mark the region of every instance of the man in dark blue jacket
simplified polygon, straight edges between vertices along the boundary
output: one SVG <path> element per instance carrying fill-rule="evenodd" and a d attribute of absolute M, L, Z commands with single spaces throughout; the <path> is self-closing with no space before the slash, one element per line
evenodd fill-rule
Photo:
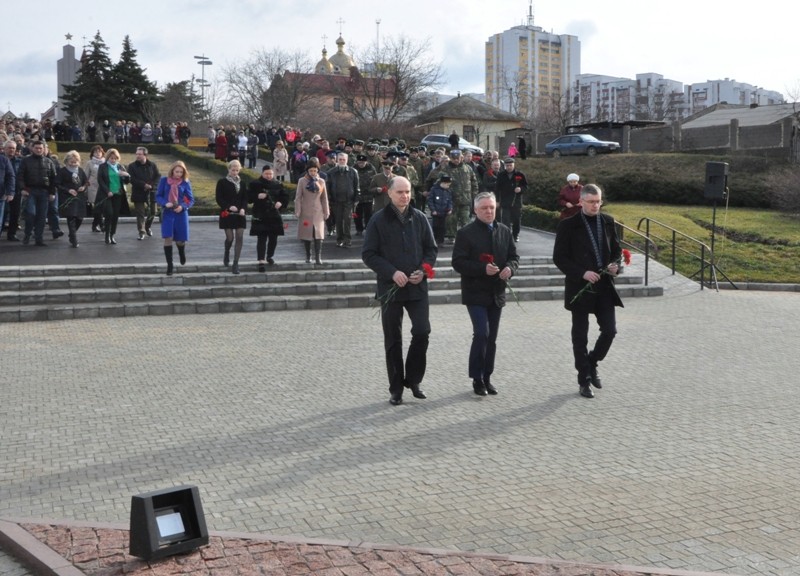
<path fill-rule="evenodd" d="M 482 396 L 497 394 L 497 389 L 491 382 L 491 376 L 494 370 L 497 338 L 502 310 L 506 302 L 506 290 L 507 282 L 518 268 L 519 260 L 511 230 L 508 226 L 496 221 L 496 198 L 492 192 L 481 192 L 476 197 L 474 203 L 475 220 L 457 231 L 452 256 L 452 266 L 461 276 L 461 303 L 466 305 L 473 327 L 473 337 L 470 351 L 468 369 L 475 394 Z"/>
<path fill-rule="evenodd" d="M 365 264 L 377 274 L 377 298 L 380 304 L 391 405 L 402 404 L 402 395 L 405 387 L 410 388 L 415 398 L 427 398 L 420 385 L 426 370 L 426 357 L 430 331 L 427 276 L 423 270 L 434 266 L 438 251 L 429 222 L 424 213 L 410 206 L 412 190 L 409 180 L 398 175 L 390 181 L 388 190 L 389 204 L 370 219 L 365 234 L 361 257 Z M 403 359 L 402 323 L 404 309 L 408 312 L 411 323 L 411 340 L 405 363 Z"/>

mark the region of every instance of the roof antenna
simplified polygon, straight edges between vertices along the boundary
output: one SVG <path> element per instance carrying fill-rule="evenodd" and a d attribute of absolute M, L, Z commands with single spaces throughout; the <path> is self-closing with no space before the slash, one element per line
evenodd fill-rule
<path fill-rule="evenodd" d="M 533 9 L 532 6 L 532 0 L 529 0 L 529 10 L 527 18 L 527 26 L 532 27 L 533 27 L 534 23 Z"/>

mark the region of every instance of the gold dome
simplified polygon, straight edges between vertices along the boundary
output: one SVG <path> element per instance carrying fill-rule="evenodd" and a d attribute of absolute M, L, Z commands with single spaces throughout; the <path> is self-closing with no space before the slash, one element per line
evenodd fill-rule
<path fill-rule="evenodd" d="M 333 74 L 334 67 L 331 63 L 327 57 L 327 50 L 323 47 L 322 54 L 322 59 L 316 64 L 315 71 L 316 74 Z"/>
<path fill-rule="evenodd" d="M 337 48 L 337 53 L 330 58 L 330 62 L 333 67 L 333 74 L 349 75 L 350 71 L 350 68 L 354 66 L 354 62 L 351 56 L 345 54 L 344 49 L 345 41 L 341 36 L 336 40 Z"/>

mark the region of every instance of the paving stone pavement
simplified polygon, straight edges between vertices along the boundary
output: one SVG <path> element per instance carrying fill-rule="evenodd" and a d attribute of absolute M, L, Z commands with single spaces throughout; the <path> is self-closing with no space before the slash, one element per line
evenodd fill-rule
<path fill-rule="evenodd" d="M 495 382 L 501 393 L 495 397 L 475 397 L 465 370 L 471 330 L 466 310 L 460 305 L 433 306 L 425 401 L 410 398 L 400 407 L 389 406 L 379 320 L 365 309 L 102 319 L 0 325 L 3 378 L 0 387 L 0 517 L 125 523 L 132 494 L 180 484 L 199 485 L 210 529 L 534 556 L 565 560 L 741 574 L 800 575 L 800 467 L 798 461 L 797 400 L 789 392 L 796 383 L 800 294 L 701 290 L 665 271 L 659 280 L 672 285 L 664 297 L 630 299 L 618 315 L 619 335 L 601 371 L 605 384 L 593 401 L 579 398 L 571 361 L 568 314 L 557 301 L 536 301 L 507 306 L 502 319 Z"/>

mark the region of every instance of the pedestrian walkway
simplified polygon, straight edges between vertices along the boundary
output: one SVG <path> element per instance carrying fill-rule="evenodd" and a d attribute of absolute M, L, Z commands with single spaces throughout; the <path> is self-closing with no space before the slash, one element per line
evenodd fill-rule
<path fill-rule="evenodd" d="M 399 549 L 419 548 L 619 566 L 650 566 L 652 574 L 688 571 L 790 576 L 800 574 L 800 473 L 795 405 L 788 393 L 796 380 L 800 294 L 701 290 L 694 284 L 661 269 L 659 281 L 671 285 L 663 297 L 629 299 L 618 315 L 619 335 L 601 372 L 605 386 L 592 401 L 578 396 L 569 343 L 570 318 L 560 301 L 533 301 L 507 307 L 503 315 L 495 377 L 498 397 L 475 397 L 465 370 L 472 326 L 462 305 L 432 307 L 428 372 L 423 387 L 430 399 L 389 406 L 380 324 L 368 309 L 117 318 L 0 325 L 3 377 L 0 387 L 0 518 L 124 525 L 129 517 L 130 495 L 180 484 L 198 485 L 210 530 L 357 543 L 372 542 Z M 523 231 L 523 239 L 544 244 L 545 233 Z"/>

